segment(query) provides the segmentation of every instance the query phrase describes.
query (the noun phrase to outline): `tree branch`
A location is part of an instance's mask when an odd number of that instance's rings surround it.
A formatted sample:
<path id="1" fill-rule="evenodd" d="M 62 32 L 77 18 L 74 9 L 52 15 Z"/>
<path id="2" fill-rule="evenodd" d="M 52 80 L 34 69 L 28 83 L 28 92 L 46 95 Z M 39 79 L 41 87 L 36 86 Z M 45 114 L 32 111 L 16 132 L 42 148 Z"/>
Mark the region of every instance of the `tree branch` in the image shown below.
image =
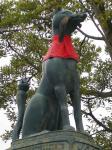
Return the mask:
<path id="1" fill-rule="evenodd" d="M 25 60 L 27 63 L 28 61 L 29 66 L 30 65 L 37 70 L 37 67 L 28 59 L 26 59 L 28 58 L 23 55 L 17 52 L 12 46 L 8 40 L 6 40 L 8 44 L 8 45 L 11 49 L 13 51 L 17 54 L 19 55 L 17 56 L 19 56 Z"/>
<path id="2" fill-rule="evenodd" d="M 104 39 L 105 39 L 105 36 L 102 31 L 98 26 L 93 18 L 93 15 L 91 15 L 90 11 L 86 8 L 82 1 L 83 0 L 79 0 L 80 3 L 88 14 L 89 14 L 90 17 L 97 29 L 101 34 Z"/>
<path id="3" fill-rule="evenodd" d="M 92 39 L 97 40 L 104 40 L 104 37 L 97 37 L 89 35 L 84 32 L 79 28 L 77 26 L 77 30 L 83 34 L 85 36 Z"/>
<path id="4" fill-rule="evenodd" d="M 88 95 L 92 95 L 96 97 L 107 98 L 108 97 L 112 97 L 112 91 L 108 92 L 101 92 L 93 90 L 89 90 L 85 93 Z"/>
<path id="5" fill-rule="evenodd" d="M 111 129 L 106 126 L 95 117 L 92 112 L 89 101 L 88 102 L 88 107 L 89 111 L 88 115 L 100 126 L 104 128 L 106 131 L 111 132 L 112 132 L 112 129 Z"/>
<path id="6" fill-rule="evenodd" d="M 95 13 L 95 15 L 97 19 L 99 22 L 104 34 L 105 40 L 105 42 L 107 46 L 107 50 L 109 53 L 111 59 L 112 61 L 112 30 L 110 26 L 108 26 L 108 23 L 109 15 L 107 15 L 105 7 L 105 2 L 102 0 L 101 2 L 95 3 L 94 1 L 86 0 L 89 4 L 90 2 L 90 4 L 92 8 Z"/>
<path id="7" fill-rule="evenodd" d="M 2 29 L 1 27 L 0 31 L 0 35 L 1 34 L 8 32 L 16 32 L 25 30 L 32 29 L 32 27 L 30 27 L 26 28 L 28 27 L 25 28 L 21 29 L 23 28 L 20 29 L 16 28 L 18 29 L 13 29 L 7 30 L 9 29 Z"/>
<path id="8" fill-rule="evenodd" d="M 106 131 L 104 130 L 100 130 L 96 132 L 91 134 L 91 136 L 104 132 Z"/>
<path id="9" fill-rule="evenodd" d="M 82 53 L 81 49 L 82 51 L 82 47 L 86 40 L 86 35 L 79 46 L 79 50 L 77 51 L 79 51 L 79 55 L 83 54 Z"/>

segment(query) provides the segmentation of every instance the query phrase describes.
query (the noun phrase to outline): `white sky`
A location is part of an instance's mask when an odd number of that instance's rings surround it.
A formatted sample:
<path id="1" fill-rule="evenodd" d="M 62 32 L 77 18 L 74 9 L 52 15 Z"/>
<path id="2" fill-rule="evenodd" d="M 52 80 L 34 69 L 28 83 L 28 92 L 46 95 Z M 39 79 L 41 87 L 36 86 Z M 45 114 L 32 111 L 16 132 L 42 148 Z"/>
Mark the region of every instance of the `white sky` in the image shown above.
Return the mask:
<path id="1" fill-rule="evenodd" d="M 7 130 L 11 129 L 11 125 L 5 114 L 5 111 L 1 110 L 0 111 L 0 135 L 4 134 L 4 131 Z M 6 143 L 1 140 L 3 139 L 0 139 L 0 150 L 6 150 L 4 149 L 9 148 L 10 144 L 11 141 L 9 141 Z"/>
<path id="2" fill-rule="evenodd" d="M 10 123 L 5 114 L 5 111 L 1 110 L 0 113 L 0 135 L 4 133 L 4 131 L 10 129 Z M 87 21 L 89 22 L 86 22 L 82 24 L 82 28 L 81 29 L 85 32 L 90 35 L 97 36 L 101 36 L 91 21 Z M 0 150 L 5 150 L 10 147 L 10 145 L 11 141 L 9 141 L 6 143 L 4 143 L 0 138 Z M 96 46 L 100 46 L 100 47 L 104 48 L 105 44 L 103 41 L 94 41 L 94 42 Z M 9 59 L 0 59 L 0 63 L 1 65 L 5 65 L 5 64 L 9 63 Z M 72 117 L 71 117 L 70 121 L 73 126 L 75 126 L 74 123 L 74 121 Z M 78 33 L 77 36 L 79 36 L 83 38 L 82 34 Z M 105 57 L 104 58 L 106 57 L 104 53 L 103 54 L 102 52 L 101 57 Z"/>

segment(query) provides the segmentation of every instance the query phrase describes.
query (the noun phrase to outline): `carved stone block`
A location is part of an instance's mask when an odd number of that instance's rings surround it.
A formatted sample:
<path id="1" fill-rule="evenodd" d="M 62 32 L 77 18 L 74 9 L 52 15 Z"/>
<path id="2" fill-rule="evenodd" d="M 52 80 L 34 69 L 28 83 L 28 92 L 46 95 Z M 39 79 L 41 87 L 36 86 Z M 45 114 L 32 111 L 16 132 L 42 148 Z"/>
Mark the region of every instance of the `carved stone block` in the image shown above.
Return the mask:
<path id="1" fill-rule="evenodd" d="M 11 146 L 11 150 L 101 150 L 101 148 L 95 144 L 93 140 L 89 135 L 80 133 L 70 130 L 60 130 L 62 131 L 47 132 L 43 132 L 39 134 L 36 134 L 26 138 L 17 140 L 18 141 L 13 142 Z"/>

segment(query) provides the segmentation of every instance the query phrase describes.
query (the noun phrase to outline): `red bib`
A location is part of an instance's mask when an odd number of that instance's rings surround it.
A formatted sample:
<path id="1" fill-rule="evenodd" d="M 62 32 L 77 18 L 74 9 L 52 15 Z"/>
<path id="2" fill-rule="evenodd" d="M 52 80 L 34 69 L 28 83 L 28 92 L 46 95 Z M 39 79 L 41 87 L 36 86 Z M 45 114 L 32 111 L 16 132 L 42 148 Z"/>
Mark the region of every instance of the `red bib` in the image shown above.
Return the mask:
<path id="1" fill-rule="evenodd" d="M 79 56 L 76 51 L 72 44 L 72 41 L 70 36 L 66 35 L 65 34 L 64 38 L 62 42 L 59 42 L 59 35 L 54 35 L 53 38 L 50 48 L 49 48 L 47 53 L 46 53 L 44 57 L 43 55 L 43 61 L 47 60 L 47 59 L 55 57 L 64 58 L 71 58 L 76 60 L 77 61 L 79 60 Z"/>

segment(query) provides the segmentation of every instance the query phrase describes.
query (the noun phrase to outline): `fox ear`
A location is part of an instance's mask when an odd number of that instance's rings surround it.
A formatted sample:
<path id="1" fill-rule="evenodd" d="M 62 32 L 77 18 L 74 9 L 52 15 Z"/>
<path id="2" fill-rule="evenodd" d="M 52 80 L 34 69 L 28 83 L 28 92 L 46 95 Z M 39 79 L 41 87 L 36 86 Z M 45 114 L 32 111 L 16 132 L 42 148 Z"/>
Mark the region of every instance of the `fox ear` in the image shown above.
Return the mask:
<path id="1" fill-rule="evenodd" d="M 55 10 L 55 14 L 63 9 L 59 7 Z"/>
<path id="2" fill-rule="evenodd" d="M 53 11 L 52 16 L 53 16 L 57 13 L 63 9 L 59 7 Z"/>
<path id="3" fill-rule="evenodd" d="M 66 29 L 67 25 L 68 22 L 70 17 L 66 16 L 61 20 L 61 21 L 59 25 L 59 41 L 62 42 L 63 40 Z"/>

